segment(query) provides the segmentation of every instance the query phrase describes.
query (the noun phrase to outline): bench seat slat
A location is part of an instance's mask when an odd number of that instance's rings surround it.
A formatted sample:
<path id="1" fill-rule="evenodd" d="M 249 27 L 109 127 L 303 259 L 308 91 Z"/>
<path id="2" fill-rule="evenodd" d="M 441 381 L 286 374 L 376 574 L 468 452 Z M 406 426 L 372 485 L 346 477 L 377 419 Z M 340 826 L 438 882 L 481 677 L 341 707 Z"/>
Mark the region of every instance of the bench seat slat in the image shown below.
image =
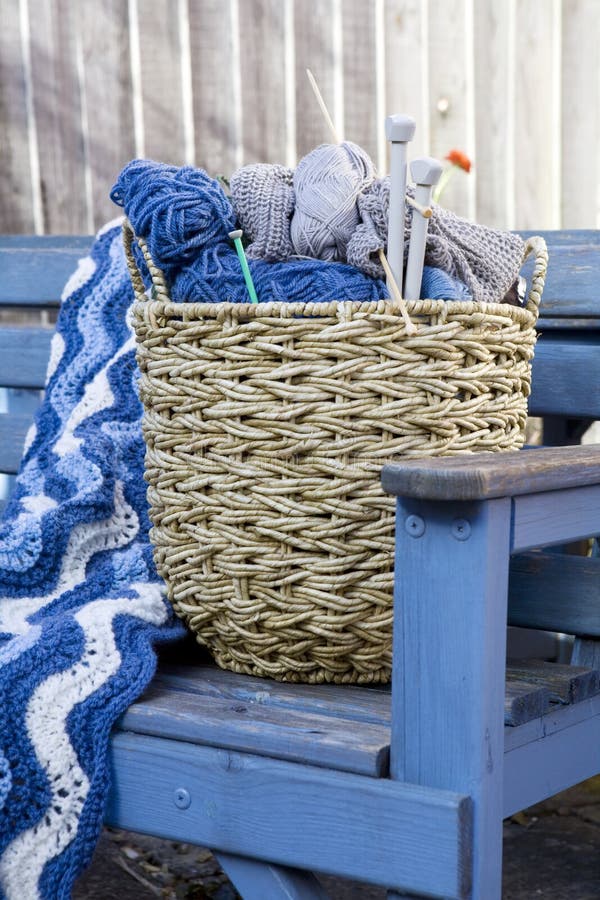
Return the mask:
<path id="1" fill-rule="evenodd" d="M 550 694 L 545 688 L 522 679 L 508 671 L 505 692 L 505 725 L 517 726 L 543 715 L 550 709 Z"/>
<path id="2" fill-rule="evenodd" d="M 281 709 L 288 709 L 301 713 L 339 717 L 346 720 L 390 725 L 390 690 L 388 685 L 379 688 L 327 685 L 290 684 L 224 671 L 213 665 L 193 666 L 163 665 L 159 668 L 155 681 L 166 688 L 217 697 L 223 700 L 247 701 Z"/>
<path id="3" fill-rule="evenodd" d="M 389 727 L 297 710 L 283 709 L 257 702 L 226 699 L 167 689 L 155 681 L 142 699 L 132 705 L 119 722 L 122 730 L 165 737 L 298 762 L 377 777 L 387 774 L 389 755 Z"/>
<path id="4" fill-rule="evenodd" d="M 386 777 L 389 771 L 391 696 L 389 691 L 358 687 L 288 685 L 223 671 L 212 665 L 161 667 L 146 694 L 129 708 L 119 722 L 118 730 L 204 745 L 376 777 Z M 581 668 L 572 670 L 564 666 L 518 660 L 508 664 L 505 700 L 505 722 L 508 732 L 549 714 L 551 701 L 576 705 L 600 692 L 600 673 Z"/>
<path id="5" fill-rule="evenodd" d="M 535 660 L 508 660 L 507 667 L 510 672 L 509 677 L 513 676 L 529 681 L 546 689 L 549 693 L 551 702 L 565 704 L 578 703 L 588 698 L 600 693 L 600 672 L 581 667 L 558 664 Z"/>

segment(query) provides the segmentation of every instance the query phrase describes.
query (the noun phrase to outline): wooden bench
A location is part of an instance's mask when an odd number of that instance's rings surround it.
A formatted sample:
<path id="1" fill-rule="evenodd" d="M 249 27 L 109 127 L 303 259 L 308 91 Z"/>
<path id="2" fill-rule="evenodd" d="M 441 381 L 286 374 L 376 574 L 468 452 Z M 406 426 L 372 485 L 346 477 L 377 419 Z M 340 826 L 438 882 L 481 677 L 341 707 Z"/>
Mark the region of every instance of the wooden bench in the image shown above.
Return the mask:
<path id="1" fill-rule="evenodd" d="M 111 750 L 112 786 L 107 822 L 116 826 L 211 847 L 245 898 L 321 898 L 326 895 L 311 872 L 319 871 L 387 886 L 393 897 L 425 896 L 495 900 L 500 897 L 502 818 L 600 771 L 600 560 L 538 550 L 600 533 L 600 447 L 529 450 L 510 455 L 405 462 L 383 469 L 384 489 L 398 496 L 393 690 L 351 687 L 286 685 L 220 671 L 194 645 L 166 649 L 157 675 L 145 696 L 132 705 L 113 734 Z M 597 232 L 547 233 L 551 261 L 534 368 L 533 414 L 544 416 L 546 442 L 573 444 L 600 412 L 600 238 Z M 53 317 L 64 282 L 91 243 L 91 238 L 0 238 L 0 384 L 7 387 L 0 423 L 0 470 L 15 474 L 34 405 L 39 402 L 52 331 L 51 324 L 6 324 L 16 308 Z M 572 666 L 518 660 L 505 669 L 506 623 L 576 635 Z"/>

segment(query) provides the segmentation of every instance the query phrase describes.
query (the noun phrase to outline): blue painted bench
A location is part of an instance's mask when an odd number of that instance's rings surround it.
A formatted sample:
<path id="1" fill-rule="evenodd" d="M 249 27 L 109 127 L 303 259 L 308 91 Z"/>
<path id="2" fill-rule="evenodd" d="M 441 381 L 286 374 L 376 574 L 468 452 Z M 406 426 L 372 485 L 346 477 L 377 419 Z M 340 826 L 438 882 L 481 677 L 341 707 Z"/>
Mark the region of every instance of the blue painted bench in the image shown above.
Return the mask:
<path id="1" fill-rule="evenodd" d="M 506 455 L 406 462 L 384 468 L 383 487 L 398 498 L 393 689 L 287 685 L 219 671 L 190 645 L 167 648 L 150 689 L 123 717 L 111 740 L 112 792 L 106 819 L 111 825 L 211 847 L 245 898 L 325 898 L 314 870 L 387 886 L 392 897 L 426 896 L 498 900 L 501 892 L 502 818 L 600 771 L 600 559 L 546 552 L 538 550 L 600 533 L 600 447 L 571 446 Z M 544 417 L 546 443 L 572 445 L 600 412 L 600 232 L 546 233 L 551 261 L 535 362 L 531 413 Z M 0 470 L 11 475 L 18 467 L 24 436 L 43 384 L 54 315 L 63 284 L 92 241 L 87 237 L 0 237 L 0 384 L 6 387 L 0 419 Z M 506 623 L 576 635 L 571 666 L 520 660 L 505 667 Z M 47 324 L 7 322 L 16 308 L 45 315 Z"/>

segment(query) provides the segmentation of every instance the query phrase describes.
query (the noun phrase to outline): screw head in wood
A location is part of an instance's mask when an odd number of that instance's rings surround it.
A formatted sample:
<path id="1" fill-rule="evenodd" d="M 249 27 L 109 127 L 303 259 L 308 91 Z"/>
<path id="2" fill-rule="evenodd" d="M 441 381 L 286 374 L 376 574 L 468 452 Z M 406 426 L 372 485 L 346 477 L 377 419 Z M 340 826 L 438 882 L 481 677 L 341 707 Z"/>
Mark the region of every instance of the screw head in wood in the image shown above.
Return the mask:
<path id="1" fill-rule="evenodd" d="M 174 792 L 173 798 L 176 807 L 180 809 L 186 809 L 190 806 L 191 802 L 191 797 L 189 793 L 185 788 L 179 787 Z"/>
<path id="2" fill-rule="evenodd" d="M 409 515 L 405 521 L 405 529 L 409 535 L 415 538 L 421 537 L 425 531 L 425 522 L 420 516 L 414 515 Z"/>
<path id="3" fill-rule="evenodd" d="M 464 541 L 468 540 L 471 534 L 471 526 L 468 520 L 464 519 L 455 519 L 452 524 L 451 529 L 452 536 L 459 541 Z"/>

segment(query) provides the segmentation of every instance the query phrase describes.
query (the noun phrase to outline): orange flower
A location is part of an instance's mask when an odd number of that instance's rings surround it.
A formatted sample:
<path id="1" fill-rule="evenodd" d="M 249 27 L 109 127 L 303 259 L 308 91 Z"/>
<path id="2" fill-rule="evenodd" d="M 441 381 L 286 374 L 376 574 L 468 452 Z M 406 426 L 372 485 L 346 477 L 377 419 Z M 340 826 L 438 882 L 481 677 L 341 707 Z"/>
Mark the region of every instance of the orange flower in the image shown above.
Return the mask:
<path id="1" fill-rule="evenodd" d="M 467 173 L 470 172 L 472 164 L 470 159 L 464 152 L 457 149 L 452 149 L 445 158 L 454 165 L 462 169 Z"/>

